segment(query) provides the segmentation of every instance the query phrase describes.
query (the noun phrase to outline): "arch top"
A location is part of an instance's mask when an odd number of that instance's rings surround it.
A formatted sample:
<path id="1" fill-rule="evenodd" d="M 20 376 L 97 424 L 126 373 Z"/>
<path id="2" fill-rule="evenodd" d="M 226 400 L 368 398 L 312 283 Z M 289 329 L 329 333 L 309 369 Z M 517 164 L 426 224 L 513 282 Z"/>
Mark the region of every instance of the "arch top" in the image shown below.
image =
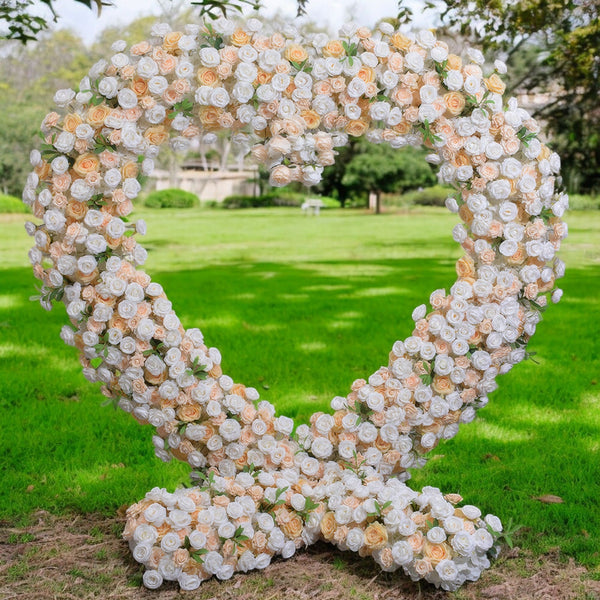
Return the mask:
<path id="1" fill-rule="evenodd" d="M 265 25 L 254 17 L 243 23 L 221 18 L 207 25 L 188 25 L 181 31 L 174 31 L 166 24 L 154 25 L 151 38 L 127 48 L 121 40 L 112 45 L 113 57 L 96 63 L 77 91 L 60 89 L 54 98 L 60 109 L 73 113 L 65 123 L 53 112 L 45 120 L 42 128 L 52 152 L 68 154 L 85 150 L 97 156 L 99 148 L 154 159 L 161 144 L 168 140 L 175 149 L 186 149 L 192 138 L 228 131 L 235 143 L 271 170 L 271 184 L 278 186 L 297 180 L 309 186 L 319 182 L 324 167 L 335 163 L 335 149 L 347 145 L 349 137 L 361 137 L 395 147 L 424 145 L 432 150 L 429 161 L 444 165 L 439 174 L 444 182 L 463 187 L 483 172 L 486 183 L 502 175 L 490 163 L 509 157 L 526 147 L 528 159 L 536 159 L 543 150 L 536 136 L 539 129 L 530 116 L 511 102 L 505 111 L 502 96 L 506 88 L 500 76 L 507 68 L 499 60 L 488 70 L 480 51 L 468 48 L 464 58 L 449 52 L 447 44 L 428 31 L 405 35 L 383 21 L 375 30 L 350 24 L 343 27 L 337 40 L 320 33 L 302 37 L 292 25 L 281 32 L 265 33 Z M 104 132 L 104 141 L 93 140 L 95 132 Z M 82 171 L 94 161 L 78 163 Z"/>

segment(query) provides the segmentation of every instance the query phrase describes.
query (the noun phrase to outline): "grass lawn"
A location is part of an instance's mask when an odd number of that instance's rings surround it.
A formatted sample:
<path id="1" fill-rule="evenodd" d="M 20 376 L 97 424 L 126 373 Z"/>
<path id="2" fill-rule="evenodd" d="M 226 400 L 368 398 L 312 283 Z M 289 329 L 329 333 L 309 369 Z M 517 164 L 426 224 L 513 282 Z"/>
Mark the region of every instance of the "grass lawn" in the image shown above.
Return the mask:
<path id="1" fill-rule="evenodd" d="M 392 343 L 410 334 L 412 308 L 427 300 L 432 290 L 453 284 L 453 263 L 460 251 L 449 235 L 456 218 L 441 209 L 419 209 L 374 217 L 355 211 L 324 211 L 319 218 L 303 216 L 297 208 L 240 211 L 138 210 L 149 225 L 147 271 L 166 288 L 185 326 L 200 326 L 208 342 L 223 351 L 225 371 L 239 381 L 255 386 L 284 413 L 305 420 L 315 410 L 325 410 L 332 396 L 346 394 L 353 379 L 366 376 L 386 362 Z M 556 547 L 591 568 L 600 564 L 600 211 L 569 214 L 570 233 L 561 255 L 568 265 L 563 302 L 549 310 L 530 346 L 540 364 L 527 361 L 499 380 L 500 387 L 475 423 L 464 427 L 456 438 L 439 446 L 427 468 L 414 474 L 413 486 L 434 485 L 463 495 L 466 501 L 523 526 L 516 542 L 537 553 Z M 174 487 L 187 479 L 184 464 L 164 465 L 153 457 L 150 428 L 141 428 L 129 415 L 103 406 L 100 390 L 83 379 L 75 350 L 62 344 L 58 332 L 67 319 L 61 306 L 48 314 L 28 299 L 35 281 L 25 255 L 31 244 L 22 227 L 27 215 L 0 215 L 0 432 L 0 517 L 17 524 L 38 507 L 61 515 L 70 511 L 114 513 L 120 505 L 136 501 L 154 486 Z M 534 498 L 549 494 L 561 497 L 564 503 L 544 503 Z"/>

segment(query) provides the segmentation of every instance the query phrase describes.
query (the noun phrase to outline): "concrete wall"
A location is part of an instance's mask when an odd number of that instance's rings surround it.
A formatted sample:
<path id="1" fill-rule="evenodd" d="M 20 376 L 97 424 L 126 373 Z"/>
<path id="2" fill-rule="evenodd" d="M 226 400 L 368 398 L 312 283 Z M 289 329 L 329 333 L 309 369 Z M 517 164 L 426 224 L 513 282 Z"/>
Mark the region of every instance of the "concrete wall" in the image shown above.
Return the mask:
<path id="1" fill-rule="evenodd" d="M 179 188 L 194 193 L 203 201 L 214 200 L 221 202 L 225 197 L 236 194 L 249 195 L 258 195 L 259 191 L 254 179 L 256 175 L 256 171 L 204 171 L 185 169 L 178 170 L 172 180 L 169 171 L 156 169 L 151 176 L 155 190 L 161 190 L 171 188 Z"/>

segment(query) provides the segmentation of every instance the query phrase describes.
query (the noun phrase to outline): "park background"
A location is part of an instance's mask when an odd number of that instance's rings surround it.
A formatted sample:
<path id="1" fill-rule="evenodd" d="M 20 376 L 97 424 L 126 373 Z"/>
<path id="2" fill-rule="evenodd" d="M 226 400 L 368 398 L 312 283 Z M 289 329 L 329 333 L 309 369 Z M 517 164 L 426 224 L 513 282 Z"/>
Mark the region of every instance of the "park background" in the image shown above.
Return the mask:
<path id="1" fill-rule="evenodd" d="M 200 326 L 208 342 L 223 351 L 225 367 L 234 378 L 256 388 L 283 413 L 305 421 L 316 410 L 326 410 L 331 397 L 346 394 L 352 381 L 387 363 L 386 349 L 410 333 L 412 307 L 427 301 L 431 290 L 450 286 L 459 249 L 448 234 L 457 219 L 442 207 L 447 194 L 418 149 L 395 151 L 361 141 L 344 150 L 318 189 L 269 189 L 266 175 L 234 155 L 225 136 L 198 145 L 188 157 L 164 152 L 160 163 L 170 185 L 181 183 L 184 172 L 250 172 L 243 180 L 250 193 L 202 199 L 179 190 L 154 193 L 151 179 L 134 212 L 147 221 L 148 272 L 167 289 L 185 327 Z M 508 82 L 518 97 L 538 112 L 553 147 L 561 153 L 572 209 L 566 216 L 570 233 L 560 253 L 567 266 L 563 301 L 546 312 L 529 349 L 537 355 L 499 380 L 500 387 L 475 422 L 436 449 L 428 465 L 413 475 L 412 486 L 435 485 L 447 492 L 456 491 L 515 528 L 514 544 L 480 582 L 449 597 L 535 598 L 548 591 L 556 598 L 600 598 L 600 390 L 600 258 L 599 83 L 598 14 L 594 2 L 551 3 L 548 10 L 517 11 L 522 2 L 499 3 L 503 14 L 480 13 L 472 28 L 459 28 L 471 11 L 462 1 L 441 21 L 442 2 L 428 12 L 422 3 L 373 2 L 334 2 L 327 11 L 315 0 L 306 4 L 300 26 L 332 32 L 350 17 L 371 27 L 382 17 L 412 18 L 412 27 L 433 27 L 456 45 L 481 42 L 489 59 L 507 58 Z M 48 20 L 48 30 L 24 32 L 36 39 L 0 41 L 0 405 L 2 409 L 0 444 L 0 590 L 8 590 L 6 598 L 138 596 L 141 574 L 119 537 L 123 523 L 114 515 L 154 486 L 174 487 L 187 481 L 185 465 L 160 463 L 153 455 L 150 431 L 104 403 L 99 389 L 84 380 L 75 350 L 64 345 L 58 335 L 66 317 L 60 307 L 48 314 L 27 298 L 35 292 L 23 223 L 30 218 L 18 197 L 27 175 L 29 151 L 41 142 L 35 135 L 57 88 L 75 86 L 95 61 L 109 55 L 113 40 L 144 40 L 156 19 L 175 24 L 197 21 L 203 8 L 184 1 L 143 3 L 117 1 L 99 17 L 82 2 L 61 0 L 53 7 L 67 18 L 52 22 L 51 14 L 31 2 L 32 13 Z M 265 572 L 202 585 L 196 597 L 286 597 L 353 598 L 417 597 L 415 587 L 400 575 L 379 574 L 373 564 L 320 546 L 288 563 L 279 561 Z M 295 16 L 297 3 L 270 3 L 263 9 L 276 28 Z M 320 197 L 324 206 L 319 217 L 305 214 L 302 203 Z M 423 588 L 421 597 L 438 597 L 433 588 Z M 376 198 L 381 215 L 368 206 Z M 159 596 L 175 597 L 174 587 Z"/>

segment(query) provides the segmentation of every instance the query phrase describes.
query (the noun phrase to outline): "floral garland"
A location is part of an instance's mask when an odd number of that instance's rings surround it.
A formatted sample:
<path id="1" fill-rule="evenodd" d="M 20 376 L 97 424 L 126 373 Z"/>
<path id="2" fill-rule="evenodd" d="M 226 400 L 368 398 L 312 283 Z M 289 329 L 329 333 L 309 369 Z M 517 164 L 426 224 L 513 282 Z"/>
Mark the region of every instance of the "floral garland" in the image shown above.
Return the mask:
<path id="1" fill-rule="evenodd" d="M 173 32 L 165 23 L 153 27 L 152 38 L 126 49 L 125 41 L 113 44 L 113 56 L 94 65 L 78 90 L 59 90 L 54 98 L 59 110 L 48 114 L 41 125 L 45 144 L 30 154 L 33 167 L 22 198 L 44 224 L 26 224 L 36 243 L 29 255 L 36 277 L 43 281 L 40 300 L 45 309 L 62 300 L 70 320 L 60 337 L 79 349 L 85 377 L 103 384 L 103 393 L 140 422 L 157 428 L 154 443 L 158 458 L 185 460 L 196 471 L 197 487 L 171 492 L 156 488 L 129 509 L 125 533 L 136 560 L 145 565 L 144 584 L 152 589 L 171 579 L 191 590 L 213 575 L 227 580 L 234 572 L 266 567 L 276 554 L 286 558 L 320 538 L 373 559 L 387 572 L 401 568 L 414 580 L 424 579 L 449 591 L 478 578 L 503 529 L 498 518 L 470 505 L 456 507 L 462 498 L 428 487 L 416 493 L 404 483 L 440 440 L 454 437 L 460 424 L 470 422 L 497 386 L 496 377 L 527 357 L 526 346 L 546 305 L 546 292 L 559 301 L 555 280 L 564 274 L 564 264 L 554 256 L 568 230 L 561 219 L 569 199 L 554 190 L 560 159 L 538 140 L 539 125 L 512 99 L 503 104 L 502 62 L 486 78 L 482 53 L 468 49 L 464 61 L 428 31 L 405 35 L 382 22 L 376 31 L 345 25 L 336 41 L 320 33 L 303 38 L 293 27 L 268 35 L 257 18 L 239 24 L 223 19 Z M 137 241 L 146 225 L 126 219 L 163 142 L 184 150 L 192 138 L 230 130 L 233 141 L 270 169 L 271 184 L 315 183 L 351 135 L 396 147 L 426 145 L 444 183 L 455 186 L 446 206 L 463 220 L 452 232 L 466 253 L 456 264 L 458 278 L 449 291 L 437 290 L 413 312 L 414 335 L 394 344 L 387 364 L 365 380 L 355 380 L 349 395 L 332 399 L 333 414 L 315 413 L 308 424 L 296 427 L 253 389 L 235 382 L 222 372 L 220 351 L 206 346 L 200 329 L 184 329 L 161 286 L 140 269 L 147 253 Z"/>

